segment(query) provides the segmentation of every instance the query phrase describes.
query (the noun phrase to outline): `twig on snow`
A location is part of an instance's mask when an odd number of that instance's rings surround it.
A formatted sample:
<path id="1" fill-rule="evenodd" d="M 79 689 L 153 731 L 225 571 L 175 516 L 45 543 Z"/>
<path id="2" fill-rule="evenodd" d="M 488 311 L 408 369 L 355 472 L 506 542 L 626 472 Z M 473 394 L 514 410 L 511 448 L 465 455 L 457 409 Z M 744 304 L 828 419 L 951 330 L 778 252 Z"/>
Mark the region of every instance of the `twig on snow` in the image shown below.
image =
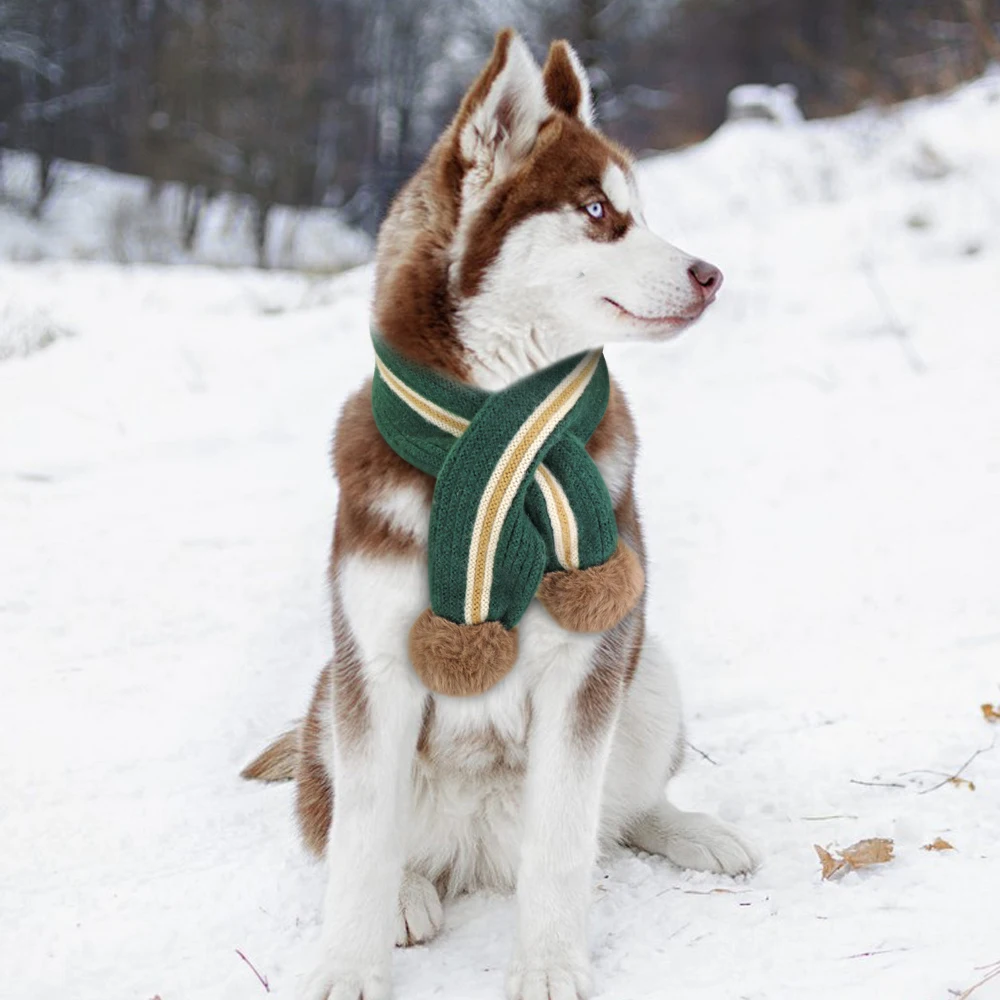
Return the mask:
<path id="1" fill-rule="evenodd" d="M 1000 960 L 991 966 L 978 967 L 977 972 L 984 968 L 991 968 L 992 970 L 984 977 L 961 993 L 956 995 L 956 1000 L 967 1000 L 975 991 L 988 982 L 1000 976 Z"/>
<path id="2" fill-rule="evenodd" d="M 691 921 L 683 925 L 672 933 L 666 938 L 667 941 L 672 940 L 678 936 L 689 927 L 691 926 Z"/>
<path id="3" fill-rule="evenodd" d="M 903 324 L 893 306 L 871 260 L 864 260 L 861 265 L 861 269 L 885 319 L 888 328 L 898 340 L 907 363 L 913 372 L 921 375 L 927 371 L 927 366 L 912 342 L 907 327 Z"/>
<path id="4" fill-rule="evenodd" d="M 866 781 L 858 779 L 850 779 L 850 783 L 871 787 L 876 787 L 899 788 L 904 789 L 907 787 L 904 783 L 892 782 Z"/>
<path id="5" fill-rule="evenodd" d="M 878 950 L 869 951 L 846 956 L 842 956 L 842 960 L 854 959 L 909 951 L 909 948 L 903 948 L 898 948 Z"/>
<path id="6" fill-rule="evenodd" d="M 253 964 L 240 949 L 235 949 L 236 953 L 247 965 L 255 975 L 262 985 L 267 993 L 270 993 L 270 988 L 267 978 L 261 974 Z"/>
<path id="7" fill-rule="evenodd" d="M 696 752 L 704 759 L 710 763 L 717 766 L 719 763 L 705 752 L 697 747 L 689 741 L 687 741 L 687 746 Z"/>
<path id="8" fill-rule="evenodd" d="M 704 890 L 678 889 L 683 893 L 695 895 L 744 894 L 754 891 L 750 889 L 730 889 L 719 887 L 710 889 Z"/>
<path id="9" fill-rule="evenodd" d="M 942 781 L 935 785 L 927 789 L 922 790 L 919 794 L 927 794 L 936 790 L 950 783 L 957 783 L 964 771 L 982 754 L 990 751 L 994 749 L 997 741 L 994 739 L 989 746 L 978 749 L 953 773 L 944 777 Z"/>

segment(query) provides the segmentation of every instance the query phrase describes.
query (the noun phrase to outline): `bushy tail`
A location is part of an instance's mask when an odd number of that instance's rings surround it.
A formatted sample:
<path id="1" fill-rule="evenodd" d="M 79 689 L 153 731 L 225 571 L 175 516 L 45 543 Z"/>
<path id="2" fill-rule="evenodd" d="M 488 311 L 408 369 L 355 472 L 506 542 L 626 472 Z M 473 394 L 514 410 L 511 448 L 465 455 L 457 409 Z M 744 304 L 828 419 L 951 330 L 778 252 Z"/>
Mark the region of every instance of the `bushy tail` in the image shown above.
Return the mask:
<path id="1" fill-rule="evenodd" d="M 248 780 L 257 780 L 267 782 L 280 782 L 294 779 L 296 763 L 299 755 L 299 731 L 297 727 L 284 734 L 273 742 L 241 771 L 241 777 Z"/>

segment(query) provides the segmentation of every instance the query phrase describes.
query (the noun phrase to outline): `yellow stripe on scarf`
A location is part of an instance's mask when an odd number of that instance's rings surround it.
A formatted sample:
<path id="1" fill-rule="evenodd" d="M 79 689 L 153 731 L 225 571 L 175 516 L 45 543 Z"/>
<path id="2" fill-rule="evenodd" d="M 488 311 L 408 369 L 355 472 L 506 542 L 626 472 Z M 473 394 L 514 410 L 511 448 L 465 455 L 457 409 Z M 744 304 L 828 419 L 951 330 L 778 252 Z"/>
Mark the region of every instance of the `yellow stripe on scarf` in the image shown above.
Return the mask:
<path id="1" fill-rule="evenodd" d="M 406 385 L 376 356 L 376 365 L 381 376 L 392 391 L 402 400 L 427 421 L 458 438 L 468 428 L 470 421 L 439 406 Z"/>
<path id="2" fill-rule="evenodd" d="M 593 375 L 601 356 L 600 350 L 588 354 L 535 409 L 509 443 L 497 463 L 480 500 L 470 545 L 465 604 L 465 616 L 468 624 L 478 624 L 488 619 L 494 558 L 505 518 L 527 470 L 546 440 L 583 394 Z"/>
<path id="3" fill-rule="evenodd" d="M 578 538 L 578 530 L 575 516 L 562 486 L 553 474 L 542 463 L 536 472 L 535 478 L 544 498 L 550 523 L 552 528 L 556 558 L 564 569 L 579 569 Z"/>

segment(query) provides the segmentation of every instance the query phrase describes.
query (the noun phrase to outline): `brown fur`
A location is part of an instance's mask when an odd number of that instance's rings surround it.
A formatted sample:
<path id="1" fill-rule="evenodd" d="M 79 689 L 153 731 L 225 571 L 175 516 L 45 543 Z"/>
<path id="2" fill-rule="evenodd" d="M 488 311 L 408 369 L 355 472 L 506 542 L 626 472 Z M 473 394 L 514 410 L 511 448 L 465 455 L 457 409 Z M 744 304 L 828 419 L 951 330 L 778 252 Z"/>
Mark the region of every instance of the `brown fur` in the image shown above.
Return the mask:
<path id="1" fill-rule="evenodd" d="M 645 540 L 635 498 L 634 485 L 630 478 L 628 484 L 621 495 L 615 508 L 616 521 L 618 525 L 620 539 L 635 552 L 642 566 L 646 567 Z"/>
<path id="2" fill-rule="evenodd" d="M 503 678 L 513 667 L 517 657 L 517 630 L 507 630 L 500 622 L 488 621 L 473 625 L 459 625 L 437 615 L 428 608 L 415 621 L 410 632 L 409 646 L 410 658 L 417 673 L 428 688 L 444 695 L 461 696 L 481 694 Z"/>
<path id="3" fill-rule="evenodd" d="M 379 558 L 422 558 L 424 547 L 410 536 L 397 531 L 368 506 L 372 495 L 404 485 L 423 486 L 431 496 L 433 480 L 401 460 L 383 441 L 371 416 L 370 388 L 367 384 L 347 402 L 338 425 L 334 456 L 340 487 L 335 553 L 331 555 L 331 567 L 347 553 L 360 552 Z M 293 774 L 297 782 L 297 814 L 305 845 L 319 856 L 325 849 L 331 822 L 334 797 L 333 783 L 327 769 L 329 746 L 325 744 L 323 719 L 333 715 L 332 664 L 321 672 L 307 716 L 298 732 L 298 753 Z M 617 688 L 612 681 L 610 659 L 616 655 L 628 686 L 637 667 L 642 642 L 643 620 L 641 606 L 629 620 L 634 638 L 627 648 L 604 640 L 596 653 L 593 671 L 578 694 L 576 729 L 579 739 L 594 738 L 614 707 Z M 624 446 L 634 452 L 636 431 L 624 394 L 613 380 L 606 414 L 588 444 L 588 451 L 597 459 L 607 450 Z M 458 750 L 448 749 L 449 757 L 458 751 L 464 760 L 483 760 L 488 769 L 522 770 L 525 748 L 504 744 L 495 733 L 486 732 Z M 620 537 L 643 559 L 645 549 L 630 482 L 615 505 Z M 435 762 L 443 751 L 434 743 L 434 700 L 429 695 L 418 747 L 418 755 Z M 360 695 L 348 667 L 342 676 L 342 689 L 351 695 L 349 717 L 360 720 Z M 288 733 L 260 756 L 259 761 L 280 744 L 283 769 L 288 766 Z M 337 630 L 338 650 L 353 650 L 353 639 Z M 267 780 L 265 776 L 251 773 L 252 763 L 243 775 Z"/>
<path id="4" fill-rule="evenodd" d="M 457 147 L 458 132 L 477 108 L 483 103 L 495 81 L 506 65 L 509 49 L 515 33 L 512 28 L 505 28 L 498 32 L 490 59 L 476 80 L 465 94 L 455 118 L 445 135 L 450 139 L 456 156 L 461 157 Z"/>
<path id="5" fill-rule="evenodd" d="M 594 656 L 594 664 L 576 697 L 574 730 L 577 740 L 584 744 L 601 738 L 614 716 L 625 690 L 630 686 L 638 668 L 645 637 L 645 592 L 644 588 L 634 610 L 615 627 L 603 636 Z M 641 570 L 645 572 L 645 547 L 641 525 L 635 505 L 631 470 L 627 484 L 615 508 L 620 540 L 634 551 Z M 623 396 L 618 392 L 619 404 L 611 420 L 618 425 L 618 433 L 629 441 L 634 461 L 635 431 L 631 416 Z M 605 446 L 611 447 L 615 438 L 608 438 Z"/>
<path id="6" fill-rule="evenodd" d="M 295 748 L 288 733 L 257 760 L 270 756 L 278 773 L 286 774 L 293 748 L 298 818 L 307 847 L 318 855 L 325 850 L 335 803 L 331 771 L 331 720 L 336 719 L 337 737 L 353 745 L 364 738 L 369 722 L 362 668 L 355 642 L 339 610 L 337 567 L 343 557 L 356 553 L 378 559 L 425 559 L 423 543 L 379 512 L 371 502 L 402 487 L 423 491 L 430 504 L 434 480 L 401 460 L 380 437 L 371 412 L 370 384 L 365 385 L 345 404 L 336 432 L 332 458 L 340 490 L 331 561 L 336 659 L 321 672 L 307 716 L 299 728 Z M 468 379 L 468 365 L 455 329 L 455 292 L 448 280 L 464 175 L 470 165 L 463 162 L 459 148 L 460 131 L 504 67 L 512 34 L 500 34 L 493 56 L 464 99 L 454 121 L 394 203 L 379 235 L 374 322 L 390 343 L 410 359 L 459 379 Z M 629 164 L 628 154 L 574 118 L 580 103 L 565 72 L 568 58 L 556 42 L 546 65 L 545 91 L 556 110 L 527 159 L 493 195 L 468 243 L 474 249 L 459 270 L 463 291 L 475 290 L 511 227 L 535 211 L 564 207 L 579 208 L 589 199 L 603 198 L 599 182 L 608 163 Z M 613 718 L 624 685 L 629 683 L 639 662 L 644 624 L 642 598 L 634 613 L 600 640 L 591 671 L 576 697 L 576 736 L 583 741 L 597 738 Z M 471 733 L 461 744 L 440 744 L 435 737 L 435 699 L 428 694 L 417 750 L 418 759 L 432 766 L 451 766 L 449 762 L 516 776 L 524 771 L 527 747 L 503 739 L 493 728 Z M 587 446 L 595 460 L 618 448 L 635 455 L 635 430 L 624 396 L 613 382 L 607 412 Z M 630 458 L 624 487 L 617 491 L 615 510 L 621 538 L 643 563 L 644 547 L 632 487 Z M 516 638 L 507 633 L 498 642 L 503 662 L 497 663 L 494 638 L 482 644 L 461 642 L 460 658 L 471 652 L 465 665 L 472 676 L 516 659 Z M 425 622 L 426 630 L 414 628 L 431 664 L 430 687 L 437 686 L 440 653 L 454 645 L 450 630 L 470 627 Z M 631 223 L 606 204 L 607 217 L 589 230 L 594 239 L 614 239 Z M 451 683 L 455 676 L 449 668 L 442 672 Z"/>
<path id="7" fill-rule="evenodd" d="M 605 648 L 606 639 L 602 639 L 593 668 L 578 691 L 574 708 L 574 737 L 580 745 L 588 748 L 599 741 L 606 732 L 621 699 L 624 688 L 624 672 L 621 668 L 621 659 L 616 650 Z"/>
<path id="8" fill-rule="evenodd" d="M 645 635 L 645 592 L 644 588 L 635 608 L 618 626 L 604 635 L 594 656 L 594 665 L 577 694 L 574 727 L 576 739 L 584 743 L 600 738 L 613 718 L 625 689 L 629 687 L 638 668 Z M 588 443 L 588 451 L 597 461 L 607 452 L 624 446 L 629 455 L 625 484 L 614 506 L 620 541 L 634 552 L 641 570 L 645 574 L 645 544 L 635 500 L 633 481 L 637 442 L 634 420 L 624 394 L 612 378 L 609 402 L 604 417 Z"/>
<path id="9" fill-rule="evenodd" d="M 619 531 L 619 538 L 635 552 L 644 571 L 646 566 L 645 542 L 640 519 L 636 507 L 634 488 L 631 475 L 628 484 L 616 507 L 616 519 Z M 625 668 L 625 687 L 630 685 L 638 668 L 645 632 L 645 589 L 631 618 L 636 630 L 635 640 L 627 657 Z"/>
<path id="10" fill-rule="evenodd" d="M 328 749 L 324 736 L 324 719 L 329 717 L 332 709 L 331 696 L 332 664 L 328 664 L 322 671 L 316 684 L 308 713 L 299 730 L 299 752 L 295 776 L 297 784 L 296 808 L 301 834 L 308 850 L 320 857 L 325 851 L 332 819 L 334 796 L 333 784 L 327 768 Z"/>
<path id="11" fill-rule="evenodd" d="M 569 54 L 567 41 L 559 40 L 551 43 L 547 58 L 543 70 L 543 76 L 546 98 L 551 105 L 568 116 L 574 117 L 578 115 L 583 96 L 582 88 Z"/>
<path id="12" fill-rule="evenodd" d="M 570 631 L 592 633 L 604 632 L 618 624 L 637 604 L 644 588 L 645 575 L 638 556 L 620 540 L 617 550 L 605 563 L 582 570 L 558 571 L 545 574 L 537 594 L 538 598 L 556 621 Z"/>
<path id="13" fill-rule="evenodd" d="M 240 775 L 243 779 L 270 782 L 281 782 L 294 779 L 298 752 L 298 727 L 284 734 L 272 743 L 241 771 Z"/>
<path id="14" fill-rule="evenodd" d="M 496 187 L 485 207 L 480 211 L 469 233 L 467 251 L 461 267 L 460 289 L 463 296 L 475 296 L 489 266 L 494 262 L 509 232 L 518 224 L 533 215 L 565 208 L 578 209 L 595 200 L 605 203 L 605 217 L 599 221 L 588 220 L 588 231 L 593 239 L 609 241 L 623 237 L 632 223 L 631 215 L 622 215 L 606 200 L 600 183 L 609 162 L 628 168 L 629 155 L 610 140 L 583 125 L 579 120 L 557 113 L 543 124 L 531 155 Z"/>
<path id="15" fill-rule="evenodd" d="M 455 330 L 456 298 L 449 282 L 450 256 L 460 212 L 462 181 L 470 165 L 463 158 L 458 144 L 461 131 L 505 65 L 512 32 L 500 32 L 490 61 L 467 93 L 454 120 L 429 153 L 427 160 L 396 198 L 380 231 L 376 265 L 375 324 L 388 342 L 410 359 L 463 380 L 468 378 L 468 362 Z M 620 239 L 631 224 L 631 216 L 618 213 L 605 199 L 599 183 L 609 161 L 626 168 L 632 160 L 624 149 L 559 108 L 543 124 L 534 150 L 493 193 L 469 237 L 470 249 L 460 267 L 460 294 L 473 295 L 511 228 L 534 213 L 565 207 L 580 208 L 590 200 L 605 200 L 605 218 L 591 224 L 589 231 L 595 240 Z"/>
<path id="16" fill-rule="evenodd" d="M 634 465 L 637 442 L 636 429 L 629 405 L 623 391 L 612 376 L 610 382 L 609 401 L 603 417 L 587 443 L 587 452 L 596 460 L 606 453 L 624 445 L 630 456 L 628 474 L 630 479 Z"/>
<path id="17" fill-rule="evenodd" d="M 385 517 L 372 508 L 371 501 L 400 487 L 408 486 L 424 493 L 429 506 L 433 495 L 434 479 L 404 461 L 387 444 L 375 424 L 371 404 L 371 382 L 369 381 L 345 403 L 336 430 L 333 449 L 333 465 L 340 489 L 335 531 L 335 556 L 357 552 L 376 557 L 420 557 L 424 547 L 409 534 L 400 530 Z"/>
<path id="18" fill-rule="evenodd" d="M 380 231 L 376 264 L 375 323 L 387 341 L 411 359 L 462 379 L 468 376 L 464 353 L 456 335 L 454 321 L 455 305 L 448 284 L 449 253 L 458 220 L 463 177 L 469 166 L 460 154 L 459 139 L 462 127 L 482 102 L 505 65 L 513 33 L 510 29 L 499 32 L 492 57 L 464 98 L 454 120 L 434 146 L 423 165 L 398 195 Z"/>
<path id="19" fill-rule="evenodd" d="M 316 684 L 308 713 L 299 730 L 298 753 L 296 772 L 297 792 L 296 808 L 303 839 L 311 852 L 320 856 L 325 850 L 332 818 L 334 795 L 333 779 L 329 770 L 330 754 L 329 719 L 335 718 L 338 736 L 344 749 L 349 751 L 360 745 L 370 726 L 367 695 L 362 666 L 355 642 L 341 611 L 337 580 L 333 579 L 333 602 L 334 660 L 323 669 Z"/>
<path id="20" fill-rule="evenodd" d="M 370 727 L 369 709 L 362 662 L 353 636 L 347 624 L 340 605 L 339 585 L 335 584 L 333 591 L 333 625 L 335 656 L 332 668 L 332 694 L 339 744 L 351 750 L 362 742 Z"/>
<path id="21" fill-rule="evenodd" d="M 428 694 L 425 701 L 422 722 L 416 746 L 416 753 L 420 756 L 427 756 L 430 746 L 430 741 L 434 726 L 436 713 L 436 704 L 432 695 Z"/>

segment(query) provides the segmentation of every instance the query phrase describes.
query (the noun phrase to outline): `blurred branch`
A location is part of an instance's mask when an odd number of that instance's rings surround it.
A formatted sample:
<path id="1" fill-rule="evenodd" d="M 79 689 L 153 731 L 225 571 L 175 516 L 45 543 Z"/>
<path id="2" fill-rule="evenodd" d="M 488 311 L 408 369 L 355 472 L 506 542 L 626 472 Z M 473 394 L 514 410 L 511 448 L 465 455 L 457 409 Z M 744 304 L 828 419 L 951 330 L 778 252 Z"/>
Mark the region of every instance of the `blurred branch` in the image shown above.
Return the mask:
<path id="1" fill-rule="evenodd" d="M 87 87 L 43 101 L 25 103 L 20 110 L 21 121 L 30 122 L 42 120 L 51 122 L 71 111 L 104 103 L 110 99 L 115 89 L 109 84 Z"/>
<path id="2" fill-rule="evenodd" d="M 59 65 L 42 57 L 37 50 L 39 42 L 28 34 L 11 32 L 4 38 L 0 38 L 0 62 L 7 62 L 43 77 L 54 83 L 60 82 L 64 76 L 63 71 Z"/>
<path id="3" fill-rule="evenodd" d="M 986 12 L 985 5 L 985 0 L 963 0 L 967 16 L 975 31 L 982 49 L 990 59 L 1000 62 L 1000 41 L 994 31 Z"/>
<path id="4" fill-rule="evenodd" d="M 576 47 L 591 77 L 603 125 L 611 137 L 634 149 L 666 149 L 701 139 L 725 120 L 727 93 L 740 82 L 794 83 L 807 114 L 845 113 L 874 97 L 884 101 L 940 90 L 981 73 L 990 58 L 1000 61 L 1000 0 L 280 0 L 0 0 L 0 133 L 5 146 L 37 153 L 43 182 L 56 158 L 86 162 L 210 192 L 228 189 L 256 200 L 266 230 L 268 204 L 348 206 L 356 221 L 373 233 L 394 193 L 423 158 L 482 64 L 497 28 L 513 24 L 541 58 L 551 39 L 564 36 Z M 901 342 L 906 338 L 873 274 L 868 281 Z M 196 226 L 199 193 L 192 201 L 190 225 Z"/>
<path id="5" fill-rule="evenodd" d="M 839 63 L 832 58 L 825 56 L 808 43 L 797 32 L 785 31 L 780 38 L 788 54 L 819 75 L 838 80 L 851 95 L 853 101 L 859 101 L 872 94 L 875 88 L 869 74 L 851 65 Z"/>

